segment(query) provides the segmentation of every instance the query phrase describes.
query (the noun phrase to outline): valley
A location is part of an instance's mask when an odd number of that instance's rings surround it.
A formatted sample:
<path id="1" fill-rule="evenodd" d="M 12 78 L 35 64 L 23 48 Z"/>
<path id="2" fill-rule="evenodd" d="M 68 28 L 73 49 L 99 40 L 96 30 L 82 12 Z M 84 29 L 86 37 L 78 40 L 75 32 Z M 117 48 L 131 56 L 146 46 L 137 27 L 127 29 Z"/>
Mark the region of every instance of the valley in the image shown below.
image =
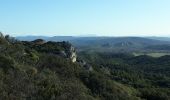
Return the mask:
<path id="1" fill-rule="evenodd" d="M 64 40 L 62 41 L 55 41 L 38 38 L 33 38 L 36 40 L 19 40 L 12 37 L 8 35 L 5 36 L 1 33 L 0 42 L 0 89 L 0 99 L 5 100 L 77 100 L 114 100 L 137 100 L 170 100 L 170 57 L 168 51 L 169 48 L 165 48 L 169 45 L 168 42 L 147 39 L 139 38 L 116 38 L 114 41 L 114 38 L 82 38 L 77 40 L 73 39 L 69 41 Z M 163 49 L 153 48 L 157 45 L 162 46 L 166 47 Z M 153 47 L 146 49 L 148 46 Z M 151 43 L 152 40 L 155 43 Z"/>
<path id="2" fill-rule="evenodd" d="M 170 0 L 0 0 L 0 73 L 0 100 L 170 100 L 170 15 Z"/>

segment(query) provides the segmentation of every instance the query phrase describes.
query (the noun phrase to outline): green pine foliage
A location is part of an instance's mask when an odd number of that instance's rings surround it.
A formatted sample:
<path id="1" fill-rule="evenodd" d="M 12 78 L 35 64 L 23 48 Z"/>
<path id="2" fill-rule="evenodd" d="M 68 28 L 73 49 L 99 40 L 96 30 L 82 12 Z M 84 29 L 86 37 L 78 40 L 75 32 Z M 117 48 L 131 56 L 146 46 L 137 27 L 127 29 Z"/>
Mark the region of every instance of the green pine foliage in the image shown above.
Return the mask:
<path id="1" fill-rule="evenodd" d="M 90 52 L 81 52 L 79 55 L 84 59 L 93 65 L 100 72 L 104 74 L 113 80 L 124 85 L 135 89 L 137 96 L 141 98 L 141 99 L 152 100 L 169 100 L 170 98 L 170 56 L 164 56 L 159 58 L 155 58 L 147 56 L 140 56 L 136 57 L 132 55 L 126 54 L 105 53 L 100 53 L 94 52 L 88 53 Z"/>
<path id="2" fill-rule="evenodd" d="M 72 61 L 62 56 L 57 54 L 62 51 L 68 52 L 71 44 L 67 42 L 47 42 L 45 43 L 41 40 L 31 42 L 23 41 L 18 41 L 13 38 L 9 36 L 1 36 L 0 39 L 0 100 L 170 100 L 170 89 L 169 91 L 170 84 L 170 67 L 169 69 L 170 61 L 170 57 L 168 56 L 160 58 L 155 58 L 144 56 L 135 57 L 131 55 L 104 53 L 91 53 L 83 52 L 79 54 L 79 58 L 83 59 L 89 63 L 93 67 L 92 71 L 85 70 L 78 62 L 73 63 Z M 34 43 L 36 42 L 40 44 Z"/>

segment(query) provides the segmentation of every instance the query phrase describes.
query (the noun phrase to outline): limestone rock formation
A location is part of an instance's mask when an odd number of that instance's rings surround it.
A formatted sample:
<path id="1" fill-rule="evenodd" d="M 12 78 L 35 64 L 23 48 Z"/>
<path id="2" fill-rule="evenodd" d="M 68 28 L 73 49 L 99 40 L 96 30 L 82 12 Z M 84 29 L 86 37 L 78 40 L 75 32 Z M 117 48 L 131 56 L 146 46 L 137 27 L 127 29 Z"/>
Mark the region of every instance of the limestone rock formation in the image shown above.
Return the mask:
<path id="1" fill-rule="evenodd" d="M 72 62 L 76 62 L 77 60 L 77 56 L 75 48 L 72 46 L 70 46 L 68 53 L 68 57 L 70 58 Z"/>
<path id="2" fill-rule="evenodd" d="M 85 61 L 83 60 L 79 60 L 77 61 L 80 65 L 80 66 L 84 67 L 84 69 L 90 72 L 91 71 L 93 71 L 93 67 Z"/>

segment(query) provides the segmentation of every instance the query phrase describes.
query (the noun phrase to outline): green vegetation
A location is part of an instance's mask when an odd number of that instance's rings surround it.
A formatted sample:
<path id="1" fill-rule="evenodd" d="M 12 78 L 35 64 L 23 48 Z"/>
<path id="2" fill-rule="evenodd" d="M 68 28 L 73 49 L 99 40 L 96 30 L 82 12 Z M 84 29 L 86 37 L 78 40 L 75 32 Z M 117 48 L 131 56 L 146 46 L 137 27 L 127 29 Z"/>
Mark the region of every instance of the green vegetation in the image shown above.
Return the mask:
<path id="1" fill-rule="evenodd" d="M 1 36 L 0 39 L 0 100 L 170 100 L 170 94 L 170 57 L 166 56 L 158 58 L 154 58 L 146 56 L 140 56 L 136 57 L 132 55 L 128 54 L 103 53 L 87 52 L 80 52 L 78 57 L 78 61 L 74 63 L 69 59 L 71 44 L 67 42 L 46 42 L 40 39 L 36 41 L 29 42 L 25 41 L 18 41 L 8 36 Z M 93 70 L 88 70 L 78 62 L 83 59 L 90 65 L 93 67 Z"/>
<path id="2" fill-rule="evenodd" d="M 134 52 L 133 54 L 134 56 L 138 56 L 145 55 L 153 57 L 160 57 L 168 55 L 170 55 L 170 53 L 166 53 L 162 52 L 163 53 L 159 52 L 155 52 L 151 53 L 152 52 L 148 53 L 150 52 L 146 53 L 138 52 L 140 53 L 138 53 Z"/>
<path id="3" fill-rule="evenodd" d="M 137 96 L 143 99 L 152 100 L 169 100 L 170 98 L 170 56 L 165 56 L 157 58 L 144 55 L 135 57 L 135 56 L 128 54 L 107 53 L 86 52 L 82 52 L 78 54 L 84 59 L 94 66 L 95 69 L 103 73 L 111 79 L 124 85 L 133 88 L 136 92 Z"/>
<path id="4" fill-rule="evenodd" d="M 105 100 L 111 100 L 115 97 L 115 100 L 123 99 L 121 100 L 132 99 L 137 99 L 134 89 L 123 85 L 112 80 L 110 78 L 95 70 L 90 72 L 86 70 L 78 63 L 74 63 L 69 59 L 66 58 L 70 51 L 71 44 L 67 42 L 44 42 L 41 40 L 30 42 L 22 41 L 24 42 L 18 41 L 8 36 L 5 36 L 9 38 L 0 37 L 1 42 L 0 45 L 1 49 L 0 56 L 0 99 L 3 100 Z M 65 53 L 66 57 L 61 55 L 61 51 Z"/>

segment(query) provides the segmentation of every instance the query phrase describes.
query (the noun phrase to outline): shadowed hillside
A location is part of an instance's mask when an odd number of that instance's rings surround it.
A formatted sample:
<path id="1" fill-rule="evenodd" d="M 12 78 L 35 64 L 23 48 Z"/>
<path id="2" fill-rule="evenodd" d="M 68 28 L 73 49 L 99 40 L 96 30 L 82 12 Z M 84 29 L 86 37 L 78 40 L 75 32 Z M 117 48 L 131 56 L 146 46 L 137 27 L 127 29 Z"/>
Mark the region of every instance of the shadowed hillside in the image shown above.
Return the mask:
<path id="1" fill-rule="evenodd" d="M 111 100 L 114 98 L 117 100 L 135 99 L 136 100 L 141 98 L 136 95 L 136 90 L 132 87 L 127 86 L 117 82 L 100 72 L 95 69 L 84 60 L 79 57 L 77 59 L 77 54 L 74 48 L 70 43 L 66 42 L 57 42 L 47 41 L 39 39 L 32 41 L 19 41 L 9 36 L 5 36 L 1 35 L 0 40 L 0 83 L 0 99 L 5 100 L 65 100 Z"/>
<path id="2" fill-rule="evenodd" d="M 135 56 L 130 53 L 100 52 L 92 52 L 86 51 L 76 52 L 76 50 L 72 44 L 68 42 L 62 42 L 46 41 L 42 39 L 37 39 L 33 41 L 19 41 L 8 35 L 4 37 L 1 33 L 0 42 L 0 99 L 5 100 L 169 100 L 170 98 L 170 73 L 169 75 L 170 69 L 170 57 L 166 56 L 155 58 L 145 55 L 140 56 Z M 128 47 L 133 45 L 132 40 L 140 41 L 136 38 L 123 38 L 123 41 L 117 40 L 115 46 L 123 46 Z M 104 45 L 105 48 L 109 45 Z M 147 42 L 146 39 L 143 43 Z M 123 42 L 124 40 L 129 42 Z M 154 40 L 147 40 L 152 41 Z"/>

